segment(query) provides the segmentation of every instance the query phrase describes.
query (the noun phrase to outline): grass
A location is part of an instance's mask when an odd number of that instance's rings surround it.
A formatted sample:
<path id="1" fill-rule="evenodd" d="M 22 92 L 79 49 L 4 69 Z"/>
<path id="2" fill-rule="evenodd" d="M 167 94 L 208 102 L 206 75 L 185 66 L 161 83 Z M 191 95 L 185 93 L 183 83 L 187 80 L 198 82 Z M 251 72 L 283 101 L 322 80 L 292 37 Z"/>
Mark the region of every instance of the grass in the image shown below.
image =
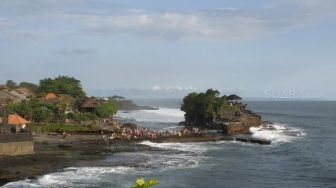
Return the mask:
<path id="1" fill-rule="evenodd" d="M 56 132 L 60 133 L 65 132 L 97 132 L 98 130 L 97 128 L 91 125 L 79 125 L 55 124 L 45 124 L 44 126 L 43 124 L 41 131 L 44 132 Z"/>

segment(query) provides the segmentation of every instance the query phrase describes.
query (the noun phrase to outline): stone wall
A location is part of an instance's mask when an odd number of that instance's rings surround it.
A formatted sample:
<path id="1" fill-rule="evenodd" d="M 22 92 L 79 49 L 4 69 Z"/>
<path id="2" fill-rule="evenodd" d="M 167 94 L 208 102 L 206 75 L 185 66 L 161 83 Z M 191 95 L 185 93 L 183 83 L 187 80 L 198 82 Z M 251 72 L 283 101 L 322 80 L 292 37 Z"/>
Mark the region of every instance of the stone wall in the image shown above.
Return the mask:
<path id="1" fill-rule="evenodd" d="M 18 155 L 24 155 L 33 154 L 34 152 L 34 142 L 32 141 L 26 141 L 22 142 L 14 142 L 0 143 L 0 156 L 3 155 L 15 156 Z"/>

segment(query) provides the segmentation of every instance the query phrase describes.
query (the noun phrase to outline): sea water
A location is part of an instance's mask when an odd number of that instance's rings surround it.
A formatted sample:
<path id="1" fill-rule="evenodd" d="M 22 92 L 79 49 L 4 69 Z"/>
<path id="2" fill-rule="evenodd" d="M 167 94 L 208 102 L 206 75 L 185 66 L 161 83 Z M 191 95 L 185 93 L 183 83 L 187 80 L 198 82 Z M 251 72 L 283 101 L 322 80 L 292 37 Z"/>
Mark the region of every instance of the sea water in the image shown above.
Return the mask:
<path id="1" fill-rule="evenodd" d="M 102 161 L 107 165 L 101 167 L 73 167 L 67 168 L 62 171 L 45 175 L 33 180 L 26 180 L 9 183 L 4 187 L 131 187 L 136 177 L 154 178 L 160 181 L 160 187 L 170 188 L 175 187 L 229 187 L 248 187 L 252 188 L 287 187 L 336 187 L 336 102 L 261 102 L 253 101 L 248 103 L 250 109 L 260 114 L 265 120 L 274 122 L 273 127 L 261 127 L 251 128 L 252 136 L 273 140 L 269 146 L 226 141 L 202 143 L 154 143 L 147 141 L 140 143 L 154 148 L 154 150 L 137 152 L 131 152 L 112 154 Z M 180 100 L 172 100 L 152 101 L 136 101 L 145 105 L 153 105 L 160 108 L 156 111 L 144 111 L 118 112 L 117 117 L 124 120 L 132 121 L 143 127 L 150 127 L 156 129 L 163 129 L 176 128 L 178 123 L 183 120 L 183 113 L 179 109 Z"/>

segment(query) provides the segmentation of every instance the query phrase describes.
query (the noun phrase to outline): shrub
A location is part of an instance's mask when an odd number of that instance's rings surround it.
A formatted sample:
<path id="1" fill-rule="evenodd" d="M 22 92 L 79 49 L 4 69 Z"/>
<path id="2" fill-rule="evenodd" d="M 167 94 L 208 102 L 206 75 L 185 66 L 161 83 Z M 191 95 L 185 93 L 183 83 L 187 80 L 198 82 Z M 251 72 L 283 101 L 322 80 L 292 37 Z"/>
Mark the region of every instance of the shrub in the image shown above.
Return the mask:
<path id="1" fill-rule="evenodd" d="M 138 178 L 135 183 L 135 186 L 131 188 L 147 188 L 152 187 L 158 185 L 159 185 L 159 181 L 154 179 L 151 179 L 146 182 L 144 179 L 145 178 Z"/>
<path id="2" fill-rule="evenodd" d="M 45 132 L 56 132 L 60 133 L 65 132 L 97 132 L 98 130 L 97 128 L 91 125 L 75 125 L 57 124 L 46 124 L 42 126 L 42 131 Z"/>

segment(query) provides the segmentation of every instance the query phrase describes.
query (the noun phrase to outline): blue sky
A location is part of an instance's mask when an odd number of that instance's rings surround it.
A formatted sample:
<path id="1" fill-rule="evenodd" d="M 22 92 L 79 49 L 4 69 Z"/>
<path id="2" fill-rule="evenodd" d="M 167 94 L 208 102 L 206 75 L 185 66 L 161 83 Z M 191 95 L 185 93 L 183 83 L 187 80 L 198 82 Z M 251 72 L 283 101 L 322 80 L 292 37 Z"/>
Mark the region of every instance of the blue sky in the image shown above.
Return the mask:
<path id="1" fill-rule="evenodd" d="M 196 90 L 203 90 L 211 87 L 220 90 L 224 93 L 237 93 L 245 97 L 272 98 L 313 98 L 336 99 L 335 75 L 336 71 L 335 55 L 336 49 L 336 1 L 332 0 L 226 0 L 101 0 L 0 0 L 0 63 L 1 67 L 0 82 L 10 79 L 19 82 L 23 80 L 35 82 L 42 78 L 63 75 L 73 76 L 81 80 L 86 90 L 90 93 L 131 89 L 142 90 L 163 95 L 168 92 L 171 96 Z"/>

